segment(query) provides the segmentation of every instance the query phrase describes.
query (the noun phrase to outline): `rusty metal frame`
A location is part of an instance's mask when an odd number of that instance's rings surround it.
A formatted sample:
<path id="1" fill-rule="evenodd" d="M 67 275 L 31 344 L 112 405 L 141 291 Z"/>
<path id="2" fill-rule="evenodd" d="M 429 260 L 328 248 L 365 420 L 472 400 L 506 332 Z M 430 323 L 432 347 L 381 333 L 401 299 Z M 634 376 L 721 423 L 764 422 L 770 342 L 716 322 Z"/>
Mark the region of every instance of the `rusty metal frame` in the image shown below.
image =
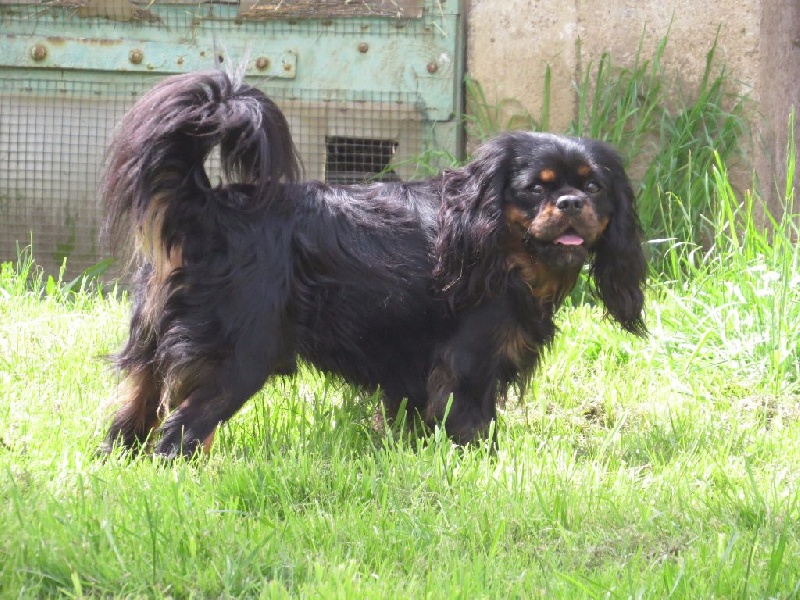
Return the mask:
<path id="1" fill-rule="evenodd" d="M 322 18 L 373 17 L 410 18 L 421 18 L 423 13 L 423 0 L 240 0 L 240 17 L 246 19 Z"/>

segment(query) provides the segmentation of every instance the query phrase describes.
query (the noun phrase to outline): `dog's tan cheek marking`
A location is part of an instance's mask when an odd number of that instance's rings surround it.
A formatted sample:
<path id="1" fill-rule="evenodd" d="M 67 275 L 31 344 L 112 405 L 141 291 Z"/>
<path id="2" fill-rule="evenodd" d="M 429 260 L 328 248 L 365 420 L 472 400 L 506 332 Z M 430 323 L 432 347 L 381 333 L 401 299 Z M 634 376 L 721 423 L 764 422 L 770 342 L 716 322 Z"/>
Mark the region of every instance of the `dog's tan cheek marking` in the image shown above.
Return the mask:
<path id="1" fill-rule="evenodd" d="M 515 206 L 509 206 L 505 208 L 506 219 L 509 225 L 515 226 L 522 231 L 527 231 L 529 227 L 531 219 L 526 212 Z"/>
<path id="2" fill-rule="evenodd" d="M 537 267 L 536 263 L 528 252 L 524 248 L 523 236 L 530 231 L 532 223 L 529 215 L 517 207 L 511 206 L 505 208 L 506 216 L 511 234 L 507 251 L 507 266 L 509 270 L 518 270 L 519 274 L 526 282 L 530 281 L 536 277 Z"/>
<path id="3" fill-rule="evenodd" d="M 561 219 L 564 215 L 553 205 L 548 203 L 541 208 L 536 216 L 532 221 L 529 228 L 530 233 L 536 238 L 546 237 L 546 231 Z"/>
<path id="4" fill-rule="evenodd" d="M 606 229 L 610 221 L 609 217 L 605 216 L 598 216 L 590 202 L 586 204 L 582 212 L 581 218 L 593 235 L 593 237 L 587 239 L 587 242 L 591 243 L 602 235 Z"/>
<path id="5" fill-rule="evenodd" d="M 560 210 L 556 208 L 554 204 L 549 203 L 542 207 L 536 220 L 547 220 L 555 218 L 560 218 L 562 214 Z"/>
<path id="6" fill-rule="evenodd" d="M 537 224 L 544 226 L 549 219 L 557 216 L 558 211 L 553 206 L 545 206 L 533 223 L 526 212 L 514 206 L 508 206 L 505 210 L 512 234 L 507 250 L 508 254 L 506 261 L 508 271 L 515 271 L 520 278 L 528 285 L 531 295 L 543 302 L 560 302 L 562 296 L 575 285 L 580 268 L 573 273 L 568 273 L 556 276 L 532 256 L 524 247 L 520 232 L 527 232 L 536 236 Z"/>
<path id="7" fill-rule="evenodd" d="M 556 179 L 556 172 L 551 169 L 544 169 L 540 171 L 539 176 L 540 181 L 547 183 L 553 183 Z"/>
<path id="8" fill-rule="evenodd" d="M 505 209 L 507 220 L 511 234 L 507 250 L 507 266 L 509 270 L 517 269 L 524 280 L 528 281 L 530 277 L 534 276 L 533 270 L 535 270 L 534 262 L 531 256 L 524 248 L 523 236 L 530 230 L 531 224 L 530 218 L 525 212 L 515 206 L 510 206 Z"/>

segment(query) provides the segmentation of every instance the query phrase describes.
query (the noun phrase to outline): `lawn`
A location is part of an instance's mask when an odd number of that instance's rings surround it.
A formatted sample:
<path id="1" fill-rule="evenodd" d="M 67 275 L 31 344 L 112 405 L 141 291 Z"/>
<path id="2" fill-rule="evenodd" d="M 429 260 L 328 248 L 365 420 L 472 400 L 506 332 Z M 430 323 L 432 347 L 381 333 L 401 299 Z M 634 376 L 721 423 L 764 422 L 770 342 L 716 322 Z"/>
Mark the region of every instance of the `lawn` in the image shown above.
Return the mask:
<path id="1" fill-rule="evenodd" d="M 208 459 L 163 464 L 150 458 L 97 460 L 93 455 L 107 425 L 116 377 L 102 358 L 123 342 L 129 306 L 124 293 L 42 277 L 28 260 L 3 265 L 0 275 L 0 596 L 413 598 L 796 597 L 800 589 L 800 374 L 800 256 L 796 226 L 785 218 L 769 236 L 749 218 L 755 198 L 733 196 L 722 171 L 716 170 L 717 216 L 705 223 L 714 236 L 706 248 L 672 240 L 647 242 L 655 261 L 647 296 L 648 338 L 639 339 L 617 331 L 590 298 L 577 293 L 559 315 L 561 333 L 524 397 L 511 399 L 500 414 L 498 451 L 482 446 L 455 448 L 439 430 L 424 438 L 373 430 L 375 399 L 307 369 L 297 378 L 274 380 L 222 429 Z"/>

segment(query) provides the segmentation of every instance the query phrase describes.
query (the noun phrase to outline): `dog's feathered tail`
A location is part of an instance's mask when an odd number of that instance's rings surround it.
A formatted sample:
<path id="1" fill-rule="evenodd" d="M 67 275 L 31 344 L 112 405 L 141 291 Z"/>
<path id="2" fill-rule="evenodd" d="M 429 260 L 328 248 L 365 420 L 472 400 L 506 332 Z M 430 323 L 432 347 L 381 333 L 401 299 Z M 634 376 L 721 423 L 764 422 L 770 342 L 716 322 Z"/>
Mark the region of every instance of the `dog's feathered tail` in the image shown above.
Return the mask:
<path id="1" fill-rule="evenodd" d="M 170 234 L 165 228 L 173 215 L 180 215 L 181 204 L 201 202 L 214 190 L 203 164 L 212 149 L 219 146 L 222 169 L 229 182 L 253 184 L 253 192 L 242 210 L 254 209 L 274 202 L 279 191 L 277 183 L 295 181 L 299 174 L 299 166 L 287 121 L 277 106 L 260 91 L 244 83 L 241 76 L 215 70 L 174 76 L 163 80 L 138 100 L 122 120 L 111 143 L 100 190 L 106 209 L 105 232 L 116 251 L 132 230 L 169 251 L 180 240 L 168 238 Z"/>
<path id="2" fill-rule="evenodd" d="M 157 428 L 176 399 L 185 400 L 190 392 L 212 384 L 221 344 L 213 309 L 186 311 L 184 306 L 209 307 L 220 289 L 204 285 L 207 280 L 218 282 L 229 275 L 228 262 L 215 255 L 226 250 L 218 244 L 227 225 L 248 223 L 248 212 L 268 209 L 285 197 L 280 183 L 297 180 L 299 167 L 286 119 L 276 105 L 260 91 L 242 82 L 242 77 L 217 70 L 174 76 L 163 80 L 136 102 L 117 127 L 109 151 L 100 189 L 106 210 L 105 233 L 116 253 L 124 250 L 133 236 L 136 289 L 129 338 L 124 348 L 111 358 L 125 376 L 120 392 L 121 403 L 102 450 L 108 451 L 120 441 L 127 449 L 143 445 L 152 429 Z M 213 149 L 218 148 L 226 183 L 247 185 L 213 185 L 203 165 Z M 222 266 L 211 274 L 196 265 L 216 258 Z M 205 438 L 217 422 L 213 412 L 201 436 Z M 176 452 L 167 444 L 162 452 Z"/>

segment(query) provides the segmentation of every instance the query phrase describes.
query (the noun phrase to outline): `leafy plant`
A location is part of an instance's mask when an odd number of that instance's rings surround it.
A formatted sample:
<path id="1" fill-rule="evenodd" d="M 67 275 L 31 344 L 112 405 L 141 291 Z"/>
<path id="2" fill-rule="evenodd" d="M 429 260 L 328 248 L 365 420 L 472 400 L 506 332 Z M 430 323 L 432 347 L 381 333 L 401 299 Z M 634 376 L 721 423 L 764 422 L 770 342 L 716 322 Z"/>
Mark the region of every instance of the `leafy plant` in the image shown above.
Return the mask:
<path id="1" fill-rule="evenodd" d="M 590 63 L 580 80 L 578 88 L 578 116 L 570 128 L 570 133 L 606 140 L 620 149 L 629 165 L 645 170 L 638 184 L 639 213 L 648 237 L 705 243 L 710 241 L 711 232 L 706 225 L 706 217 L 716 211 L 713 172 L 719 161 L 728 167 L 741 156 L 748 134 L 746 116 L 747 98 L 730 92 L 732 85 L 730 72 L 716 64 L 716 39 L 707 53 L 704 72 L 698 84 L 691 88 L 668 73 L 662 61 L 669 37 L 663 37 L 650 58 L 644 58 L 642 48 L 643 36 L 631 67 L 615 68 L 609 54 L 603 54 L 594 69 Z"/>
<path id="2" fill-rule="evenodd" d="M 485 140 L 504 131 L 523 130 L 536 131 L 545 131 L 549 128 L 550 112 L 551 80 L 551 70 L 549 64 L 545 69 L 542 91 L 542 105 L 539 119 L 534 118 L 526 108 L 516 99 L 502 99 L 496 102 L 490 102 L 487 98 L 484 90 L 480 83 L 469 75 L 465 76 L 464 82 L 466 94 L 467 112 L 464 116 L 466 130 L 469 138 L 480 141 Z"/>

